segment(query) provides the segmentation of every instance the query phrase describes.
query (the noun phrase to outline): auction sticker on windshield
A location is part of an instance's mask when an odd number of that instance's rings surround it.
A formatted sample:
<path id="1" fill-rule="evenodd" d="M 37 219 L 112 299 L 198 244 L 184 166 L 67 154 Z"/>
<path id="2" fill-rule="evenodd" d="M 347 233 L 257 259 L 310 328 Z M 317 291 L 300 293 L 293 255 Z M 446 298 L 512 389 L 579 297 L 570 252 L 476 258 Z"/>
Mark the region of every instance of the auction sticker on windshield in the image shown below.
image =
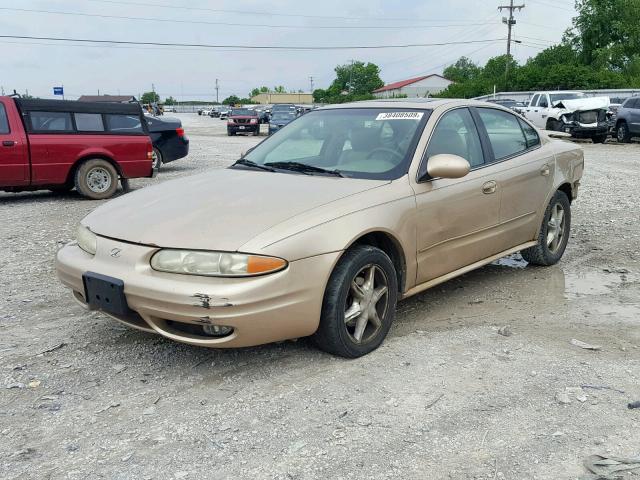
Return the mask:
<path id="1" fill-rule="evenodd" d="M 377 116 L 376 121 L 384 120 L 421 120 L 423 116 L 423 112 L 387 112 L 385 113 L 381 113 Z"/>

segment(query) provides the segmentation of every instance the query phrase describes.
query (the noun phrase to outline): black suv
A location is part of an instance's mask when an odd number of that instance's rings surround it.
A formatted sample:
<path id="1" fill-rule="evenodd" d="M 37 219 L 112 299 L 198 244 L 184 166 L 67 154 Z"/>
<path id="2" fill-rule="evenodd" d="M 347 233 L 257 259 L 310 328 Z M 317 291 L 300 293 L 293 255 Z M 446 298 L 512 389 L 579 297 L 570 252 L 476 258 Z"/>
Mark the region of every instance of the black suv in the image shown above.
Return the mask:
<path id="1" fill-rule="evenodd" d="M 622 143 L 626 143 L 630 142 L 631 138 L 636 136 L 640 137 L 640 95 L 626 100 L 617 111 L 616 122 L 616 136 L 618 141 Z"/>

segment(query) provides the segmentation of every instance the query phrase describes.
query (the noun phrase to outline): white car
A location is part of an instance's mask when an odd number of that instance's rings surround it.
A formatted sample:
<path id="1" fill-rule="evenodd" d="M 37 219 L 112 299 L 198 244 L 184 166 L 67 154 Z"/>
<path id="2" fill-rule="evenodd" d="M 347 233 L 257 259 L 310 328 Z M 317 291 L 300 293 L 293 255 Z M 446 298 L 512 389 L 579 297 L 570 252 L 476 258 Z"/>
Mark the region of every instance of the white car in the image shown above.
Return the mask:
<path id="1" fill-rule="evenodd" d="M 606 141 L 609 130 L 609 124 L 607 114 L 610 103 L 609 97 L 589 97 L 582 92 L 570 91 L 552 91 L 550 92 L 539 92 L 535 93 L 528 105 L 524 110 L 524 116 L 538 128 L 554 131 L 560 131 L 571 134 L 574 138 L 590 138 L 596 143 L 602 143 Z"/>

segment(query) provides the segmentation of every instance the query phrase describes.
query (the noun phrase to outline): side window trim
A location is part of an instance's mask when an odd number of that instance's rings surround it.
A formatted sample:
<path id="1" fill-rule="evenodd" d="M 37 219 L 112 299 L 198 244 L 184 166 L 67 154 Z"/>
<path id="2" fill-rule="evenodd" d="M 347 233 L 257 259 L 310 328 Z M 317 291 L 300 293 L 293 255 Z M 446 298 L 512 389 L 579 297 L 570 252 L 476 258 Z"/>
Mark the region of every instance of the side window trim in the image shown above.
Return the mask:
<path id="1" fill-rule="evenodd" d="M 442 119 L 452 111 L 465 109 L 469 112 L 476 127 L 476 130 L 480 139 L 484 163 L 472 168 L 471 171 L 486 167 L 488 165 L 487 160 L 487 156 L 478 124 L 473 111 L 474 107 L 466 106 L 457 106 L 445 111 L 442 115 L 440 115 L 430 133 L 424 150 L 422 153 L 421 158 L 416 175 L 416 184 L 432 182 L 433 179 L 429 178 L 421 181 L 419 179 L 423 172 L 423 166 L 426 173 L 426 163 L 428 162 L 427 153 L 431 142 L 438 126 Z M 423 130 L 426 126 L 426 123 Z"/>
<path id="2" fill-rule="evenodd" d="M 484 124 L 479 115 L 479 113 L 476 107 L 470 107 L 471 113 L 477 128 L 479 134 L 483 152 L 484 153 L 485 161 L 483 165 L 478 168 L 483 168 L 490 165 L 496 163 L 495 154 L 492 146 L 490 140 L 488 133 Z"/>

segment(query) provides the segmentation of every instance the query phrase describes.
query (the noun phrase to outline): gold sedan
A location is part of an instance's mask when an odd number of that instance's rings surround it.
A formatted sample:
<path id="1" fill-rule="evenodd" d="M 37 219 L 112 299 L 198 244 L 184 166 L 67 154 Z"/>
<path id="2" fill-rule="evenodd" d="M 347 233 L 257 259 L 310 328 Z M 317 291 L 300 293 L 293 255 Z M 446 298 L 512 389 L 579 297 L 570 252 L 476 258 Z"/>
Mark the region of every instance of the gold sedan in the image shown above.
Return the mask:
<path id="1" fill-rule="evenodd" d="M 573 144 L 552 139 L 523 118 L 497 105 L 470 101 L 444 100 L 440 101 L 367 102 L 322 108 L 304 115 L 258 145 L 229 168 L 146 188 L 109 202 L 86 217 L 78 228 L 77 241 L 59 250 L 56 261 L 58 276 L 84 307 L 103 312 L 129 326 L 194 345 L 212 347 L 239 347 L 310 336 L 321 349 L 344 357 L 358 357 L 378 348 L 391 328 L 397 301 L 517 251 L 531 264 L 552 265 L 561 259 L 570 236 L 571 204 L 576 197 L 584 165 L 582 149 Z"/>

